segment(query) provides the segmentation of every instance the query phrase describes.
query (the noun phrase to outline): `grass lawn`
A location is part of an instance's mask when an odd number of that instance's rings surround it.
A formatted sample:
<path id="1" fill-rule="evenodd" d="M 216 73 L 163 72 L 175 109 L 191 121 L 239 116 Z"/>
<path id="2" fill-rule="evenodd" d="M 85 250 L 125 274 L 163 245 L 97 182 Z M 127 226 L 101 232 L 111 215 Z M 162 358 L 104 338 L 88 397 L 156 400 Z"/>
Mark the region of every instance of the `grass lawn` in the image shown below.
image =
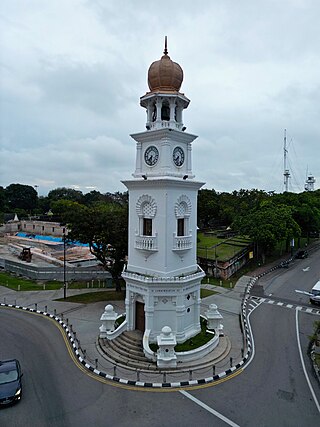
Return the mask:
<path id="1" fill-rule="evenodd" d="M 43 283 L 39 283 L 30 279 L 26 279 L 15 276 L 5 272 L 0 272 L 0 285 L 4 286 L 16 291 L 28 291 L 51 290 L 55 290 L 63 288 L 63 282 L 57 281 L 50 281 Z M 88 283 L 90 288 L 99 288 L 99 282 L 94 280 L 93 286 L 91 281 L 86 282 L 73 282 L 68 283 L 68 289 L 84 289 L 88 288 L 87 282 Z"/>
<path id="2" fill-rule="evenodd" d="M 20 291 L 26 291 L 43 290 L 43 284 L 39 284 L 34 281 L 27 279 L 25 279 L 11 275 L 5 272 L 0 272 L 0 285 L 5 286 L 13 290 L 18 290 L 20 285 Z M 54 282 L 46 282 L 46 290 L 51 290 L 60 289 L 64 283 L 52 281 Z"/>
<path id="3" fill-rule="evenodd" d="M 207 327 L 207 321 L 203 318 L 201 316 L 200 320 L 201 326 L 201 332 L 197 335 L 180 344 L 175 345 L 175 350 L 176 352 L 180 352 L 189 351 L 198 348 L 202 346 L 212 339 L 214 336 L 214 334 L 209 333 L 206 331 Z M 153 342 L 150 346 L 151 350 L 155 352 L 159 349 L 158 345 L 154 343 Z"/>
<path id="4" fill-rule="evenodd" d="M 239 252 L 243 250 L 250 242 L 250 240 L 244 237 L 236 237 L 228 239 L 228 243 L 224 243 L 227 239 L 218 238 L 214 235 L 210 235 L 208 236 L 203 233 L 198 233 L 197 238 L 198 238 L 197 249 L 197 255 L 201 257 L 213 260 L 217 258 L 220 260 L 225 260 L 229 259 L 234 256 Z"/>
<path id="5" fill-rule="evenodd" d="M 200 293 L 201 298 L 205 298 L 212 295 L 216 294 L 218 293 L 212 290 L 206 289 L 202 289 L 201 288 Z"/>
<path id="6" fill-rule="evenodd" d="M 230 280 L 225 280 L 218 278 L 216 278 L 209 276 L 203 278 L 201 283 L 204 284 L 209 284 L 215 286 L 220 286 L 226 288 L 233 288 L 237 280 L 237 279 L 234 274 L 234 276 L 231 277 Z"/>
<path id="7" fill-rule="evenodd" d="M 104 301 L 108 302 L 109 301 L 113 301 L 124 300 L 125 298 L 125 291 L 118 292 L 114 291 L 99 291 L 97 292 L 85 293 L 68 297 L 65 299 L 61 298 L 56 300 L 59 301 L 70 302 L 87 304 L 99 302 Z"/>

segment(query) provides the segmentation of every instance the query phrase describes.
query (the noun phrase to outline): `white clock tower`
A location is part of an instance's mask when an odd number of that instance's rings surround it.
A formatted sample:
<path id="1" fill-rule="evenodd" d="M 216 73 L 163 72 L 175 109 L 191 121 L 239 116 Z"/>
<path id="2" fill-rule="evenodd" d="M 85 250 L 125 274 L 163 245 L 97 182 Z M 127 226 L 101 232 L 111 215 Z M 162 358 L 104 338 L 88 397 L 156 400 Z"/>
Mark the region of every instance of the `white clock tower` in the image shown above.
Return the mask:
<path id="1" fill-rule="evenodd" d="M 177 342 L 182 342 L 200 332 L 200 284 L 204 274 L 196 261 L 197 223 L 197 192 L 203 184 L 194 180 L 192 169 L 192 142 L 198 137 L 185 132 L 186 128 L 183 123 L 183 110 L 188 107 L 190 101 L 180 90 L 183 78 L 183 72 L 180 66 L 169 58 L 166 40 L 164 54 L 160 60 L 152 63 L 148 72 L 148 83 L 150 91 L 140 98 L 140 105 L 146 109 L 147 116 L 146 131 L 130 135 L 136 142 L 136 164 L 132 180 L 123 181 L 129 192 L 129 245 L 128 264 L 122 275 L 126 282 L 126 317 L 128 330 L 140 329 L 144 332 L 148 332 L 149 340 L 155 342 L 163 327 L 168 325 L 175 335 Z"/>

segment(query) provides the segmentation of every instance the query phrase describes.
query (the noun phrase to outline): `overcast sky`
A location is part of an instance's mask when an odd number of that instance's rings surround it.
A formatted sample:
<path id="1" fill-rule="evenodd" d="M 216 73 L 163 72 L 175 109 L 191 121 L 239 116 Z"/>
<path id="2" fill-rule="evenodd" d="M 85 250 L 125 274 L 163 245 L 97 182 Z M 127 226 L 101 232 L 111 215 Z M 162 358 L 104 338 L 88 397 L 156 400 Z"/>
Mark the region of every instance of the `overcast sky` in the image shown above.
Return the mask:
<path id="1" fill-rule="evenodd" d="M 135 141 L 128 135 L 145 130 L 146 112 L 139 104 L 139 98 L 147 92 L 147 72 L 151 63 L 162 56 L 164 36 L 168 35 L 168 48 L 171 59 L 180 64 L 184 71 L 184 79 L 181 90 L 192 101 L 183 116 L 187 131 L 200 136 L 193 142 L 193 169 L 197 180 L 206 182 L 205 186 L 220 192 L 256 188 L 268 191 L 283 192 L 283 133 L 287 128 L 288 164 L 291 174 L 289 190 L 302 192 L 307 170 L 317 178 L 315 188 L 320 188 L 320 0 L 214 0 L 208 1 L 82 0 L 1 0 L 0 11 L 1 102 L 0 107 L 0 185 L 5 187 L 11 183 L 37 185 L 40 196 L 53 189 L 62 186 L 80 189 L 84 194 L 94 189 L 103 192 L 126 191 L 120 181 L 131 177 L 135 164 Z"/>

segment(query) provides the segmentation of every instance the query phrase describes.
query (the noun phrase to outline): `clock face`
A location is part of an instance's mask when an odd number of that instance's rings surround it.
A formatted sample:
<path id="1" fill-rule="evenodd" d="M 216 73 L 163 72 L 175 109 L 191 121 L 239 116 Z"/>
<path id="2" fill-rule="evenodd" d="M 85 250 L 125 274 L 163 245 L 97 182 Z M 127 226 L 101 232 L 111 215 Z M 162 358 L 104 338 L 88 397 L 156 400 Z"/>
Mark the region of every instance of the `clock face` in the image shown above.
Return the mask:
<path id="1" fill-rule="evenodd" d="M 176 166 L 180 166 L 179 167 L 183 165 L 185 156 L 184 153 L 183 149 L 180 147 L 176 147 L 173 151 L 173 160 Z"/>
<path id="2" fill-rule="evenodd" d="M 157 148 L 154 146 L 149 146 L 146 150 L 144 156 L 144 157 L 146 164 L 150 166 L 154 166 L 157 162 L 159 157 L 159 153 Z"/>

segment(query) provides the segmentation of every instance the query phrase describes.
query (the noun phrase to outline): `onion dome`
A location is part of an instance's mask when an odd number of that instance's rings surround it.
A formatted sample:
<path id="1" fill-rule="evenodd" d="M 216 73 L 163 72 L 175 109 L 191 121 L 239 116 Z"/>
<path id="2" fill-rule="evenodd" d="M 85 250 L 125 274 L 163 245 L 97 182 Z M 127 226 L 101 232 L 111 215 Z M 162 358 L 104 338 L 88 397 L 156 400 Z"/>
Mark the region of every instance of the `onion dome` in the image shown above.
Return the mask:
<path id="1" fill-rule="evenodd" d="M 179 64 L 171 60 L 168 54 L 167 45 L 167 37 L 165 37 L 165 45 L 164 54 L 160 60 L 153 62 L 149 68 L 148 73 L 148 82 L 149 88 L 151 92 L 179 92 L 183 79 L 183 71 Z"/>

